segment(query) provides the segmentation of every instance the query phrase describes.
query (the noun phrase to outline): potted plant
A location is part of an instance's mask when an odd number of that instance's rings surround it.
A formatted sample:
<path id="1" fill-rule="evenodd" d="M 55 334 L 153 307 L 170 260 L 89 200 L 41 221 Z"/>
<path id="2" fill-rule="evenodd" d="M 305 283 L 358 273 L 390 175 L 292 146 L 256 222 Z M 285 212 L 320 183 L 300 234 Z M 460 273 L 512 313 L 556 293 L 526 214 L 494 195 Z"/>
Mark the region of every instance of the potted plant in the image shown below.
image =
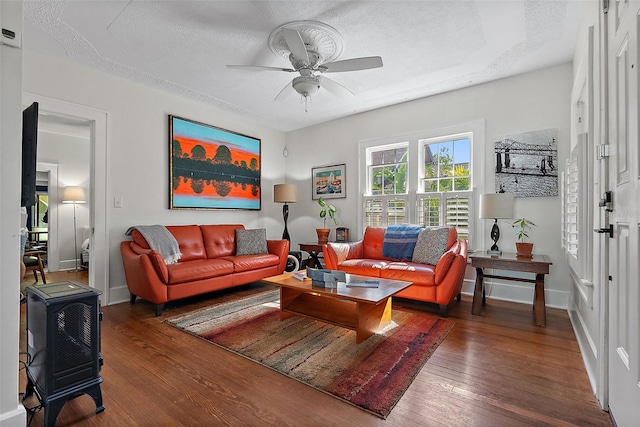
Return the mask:
<path id="1" fill-rule="evenodd" d="M 533 226 L 537 226 L 533 222 L 523 217 L 524 218 L 517 219 L 512 223 L 512 227 L 517 229 L 516 235 L 518 242 L 516 242 L 516 252 L 518 257 L 531 258 L 532 256 L 533 243 L 525 242 L 525 238 L 529 238 L 528 232 L 532 229 Z"/>
<path id="2" fill-rule="evenodd" d="M 318 204 L 320 205 L 321 209 L 319 213 L 320 218 L 323 219 L 323 228 L 317 228 L 316 231 L 318 239 L 318 244 L 325 244 L 328 242 L 329 236 L 331 230 L 328 228 L 326 228 L 326 223 L 327 217 L 331 218 L 337 226 L 338 222 L 335 216 L 337 210 L 335 206 L 328 203 L 321 196 L 318 200 Z"/>

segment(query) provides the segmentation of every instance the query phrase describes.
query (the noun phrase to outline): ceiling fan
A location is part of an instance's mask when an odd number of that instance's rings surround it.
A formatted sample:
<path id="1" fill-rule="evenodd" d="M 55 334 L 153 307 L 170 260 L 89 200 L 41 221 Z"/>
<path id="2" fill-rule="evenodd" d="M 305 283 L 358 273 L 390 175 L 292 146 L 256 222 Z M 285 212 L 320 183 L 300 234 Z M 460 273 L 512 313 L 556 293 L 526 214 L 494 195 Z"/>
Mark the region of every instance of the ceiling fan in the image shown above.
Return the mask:
<path id="1" fill-rule="evenodd" d="M 300 94 L 305 99 L 305 112 L 308 98 L 322 88 L 335 95 L 344 98 L 354 95 L 350 90 L 335 81 L 319 74 L 365 70 L 383 67 L 382 59 L 378 56 L 354 58 L 338 61 L 333 61 L 342 54 L 343 44 L 342 36 L 333 28 L 323 23 L 312 21 L 296 21 L 279 27 L 270 34 L 269 45 L 274 53 L 287 59 L 291 62 L 291 68 L 275 67 L 252 65 L 227 65 L 228 68 L 252 71 L 272 71 L 295 72 L 300 74 L 285 86 L 275 98 L 275 100 L 283 100 L 294 91 Z"/>

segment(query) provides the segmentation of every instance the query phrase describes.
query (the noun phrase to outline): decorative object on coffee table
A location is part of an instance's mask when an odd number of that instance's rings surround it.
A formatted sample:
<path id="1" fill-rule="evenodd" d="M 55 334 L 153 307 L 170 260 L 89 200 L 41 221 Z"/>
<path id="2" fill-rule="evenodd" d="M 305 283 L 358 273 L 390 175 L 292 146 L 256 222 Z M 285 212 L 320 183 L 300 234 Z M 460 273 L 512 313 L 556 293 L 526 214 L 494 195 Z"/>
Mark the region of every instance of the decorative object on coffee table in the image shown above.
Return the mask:
<path id="1" fill-rule="evenodd" d="M 323 228 L 317 228 L 316 231 L 318 239 L 318 244 L 326 244 L 329 239 L 330 229 L 326 228 L 326 224 L 327 216 L 332 219 L 336 226 L 338 222 L 335 216 L 337 210 L 335 206 L 327 203 L 323 197 L 318 198 L 318 204 L 320 205 L 321 209 L 319 213 L 320 218 L 323 219 Z"/>
<path id="2" fill-rule="evenodd" d="M 283 239 L 290 241 L 290 236 L 287 227 L 287 223 L 289 211 L 288 203 L 297 203 L 297 187 L 292 184 L 275 184 L 273 190 L 274 198 L 274 202 L 280 203 L 284 203 L 283 208 L 283 216 L 284 224 Z"/>
<path id="3" fill-rule="evenodd" d="M 498 219 L 513 218 L 514 212 L 514 195 L 510 193 L 490 193 L 488 194 L 481 194 L 480 197 L 479 218 L 488 219 L 494 219 L 494 223 L 491 232 L 491 237 L 493 241 L 493 245 L 487 251 L 488 254 L 499 255 L 503 252 L 499 248 L 497 243 L 500 237 L 500 231 L 498 225 Z"/>

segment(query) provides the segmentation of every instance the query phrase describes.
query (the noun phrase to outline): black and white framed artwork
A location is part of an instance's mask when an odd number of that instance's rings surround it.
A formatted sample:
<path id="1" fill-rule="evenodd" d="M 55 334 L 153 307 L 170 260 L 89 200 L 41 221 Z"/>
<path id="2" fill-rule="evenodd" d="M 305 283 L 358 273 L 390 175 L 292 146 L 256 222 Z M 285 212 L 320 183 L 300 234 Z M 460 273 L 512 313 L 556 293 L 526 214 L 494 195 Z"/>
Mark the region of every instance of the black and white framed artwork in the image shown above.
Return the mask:
<path id="1" fill-rule="evenodd" d="M 495 187 L 497 192 L 513 193 L 517 197 L 535 197 L 558 196 L 558 168 L 557 129 L 547 129 L 504 136 L 494 142 L 495 168 Z"/>

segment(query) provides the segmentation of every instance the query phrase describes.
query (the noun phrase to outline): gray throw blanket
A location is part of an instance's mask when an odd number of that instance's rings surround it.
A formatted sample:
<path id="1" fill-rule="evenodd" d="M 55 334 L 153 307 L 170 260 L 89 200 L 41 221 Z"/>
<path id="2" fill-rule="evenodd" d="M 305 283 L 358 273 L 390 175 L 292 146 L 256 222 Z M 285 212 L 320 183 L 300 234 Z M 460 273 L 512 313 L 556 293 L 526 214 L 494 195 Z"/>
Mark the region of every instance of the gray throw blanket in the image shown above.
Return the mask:
<path id="1" fill-rule="evenodd" d="M 132 230 L 135 229 L 139 231 L 146 240 L 150 248 L 159 252 L 163 258 L 166 264 L 174 264 L 180 259 L 181 255 L 177 241 L 173 235 L 168 230 L 165 226 L 159 225 L 145 225 L 143 226 L 138 226 L 130 227 L 125 234 L 130 235 Z"/>

